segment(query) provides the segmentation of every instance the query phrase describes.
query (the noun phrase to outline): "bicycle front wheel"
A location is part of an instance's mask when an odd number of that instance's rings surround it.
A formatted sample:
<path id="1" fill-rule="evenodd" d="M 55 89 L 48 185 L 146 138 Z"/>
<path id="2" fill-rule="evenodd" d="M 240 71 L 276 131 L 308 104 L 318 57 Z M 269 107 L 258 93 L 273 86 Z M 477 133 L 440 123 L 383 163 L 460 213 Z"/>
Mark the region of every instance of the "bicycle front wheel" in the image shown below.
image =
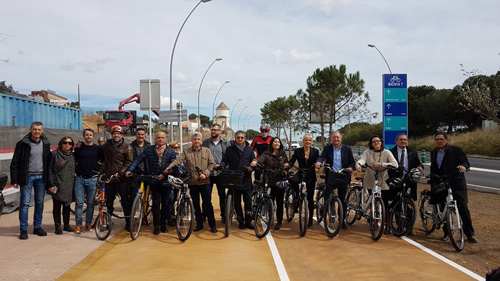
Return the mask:
<path id="1" fill-rule="evenodd" d="M 141 198 L 141 194 L 139 192 L 133 202 L 133 203 L 130 216 L 130 235 L 132 240 L 136 240 L 139 235 L 141 229 L 143 216 L 143 202 Z"/>
<path id="2" fill-rule="evenodd" d="M 100 214 L 97 216 L 95 224 L 95 231 L 96 235 L 99 240 L 104 240 L 110 235 L 111 231 L 112 224 L 111 221 L 111 215 L 106 211 L 100 210 Z"/>
<path id="3" fill-rule="evenodd" d="M 464 246 L 464 233 L 461 219 L 456 206 L 454 207 L 448 208 L 447 218 L 446 225 L 448 230 L 448 234 L 451 242 L 456 251 L 459 252 L 463 250 Z"/>
<path id="4" fill-rule="evenodd" d="M 254 228 L 255 233 L 258 238 L 262 238 L 266 236 L 270 229 L 274 219 L 274 209 L 272 200 L 269 198 L 263 198 L 259 204 L 256 210 L 254 218 L 255 225 Z"/>
<path id="5" fill-rule="evenodd" d="M 369 222 L 370 228 L 370 232 L 372 239 L 376 241 L 380 239 L 383 233 L 383 232 L 385 224 L 384 218 L 385 220 L 385 207 L 383 202 L 381 198 L 377 197 L 372 200 L 374 200 L 373 209 L 370 210 L 370 217 Z"/>
<path id="6" fill-rule="evenodd" d="M 343 207 L 341 202 L 339 198 L 335 196 L 328 200 L 325 206 L 325 221 L 324 226 L 326 234 L 331 238 L 335 237 L 339 232 L 342 224 L 343 218 Z"/>
<path id="7" fill-rule="evenodd" d="M 308 202 L 306 196 L 304 195 L 302 199 L 299 203 L 299 232 L 300 236 L 304 237 L 307 231 L 308 215 Z"/>
<path id="8" fill-rule="evenodd" d="M 230 235 L 232 220 L 234 206 L 233 201 L 233 194 L 229 193 L 227 196 L 226 200 L 225 209 L 225 237 L 227 237 Z"/>
<path id="9" fill-rule="evenodd" d="M 324 197 L 322 192 L 320 191 L 317 191 L 322 193 L 316 196 L 316 211 L 317 221 L 319 224 L 323 220 L 324 208 Z"/>
<path id="10" fill-rule="evenodd" d="M 397 202 L 392 209 L 391 212 L 390 222 L 390 226 L 392 233 L 396 236 L 400 237 L 408 234 L 412 229 L 414 225 L 416 216 L 415 206 L 414 201 L 410 198 L 403 198 Z"/>
<path id="11" fill-rule="evenodd" d="M 287 221 L 290 222 L 293 220 L 295 212 L 294 207 L 294 203 L 295 197 L 294 193 L 289 186 L 285 194 L 285 205 Z"/>
<path id="12" fill-rule="evenodd" d="M 424 196 L 421 200 L 420 209 L 419 207 L 420 216 L 423 228 L 426 233 L 432 233 L 436 227 L 435 221 L 434 218 L 434 206 L 430 204 L 430 197 L 428 196 Z"/>
<path id="13" fill-rule="evenodd" d="M 346 198 L 346 220 L 347 224 L 352 225 L 358 219 L 359 215 L 359 210 L 360 202 L 361 198 L 359 190 L 354 189 L 350 191 L 349 192 Z"/>
<path id="14" fill-rule="evenodd" d="M 151 224 L 152 222 L 153 217 L 152 214 L 152 196 L 151 192 L 148 192 L 145 197 L 147 199 L 143 201 L 143 217 L 144 223 L 146 226 Z"/>
<path id="15" fill-rule="evenodd" d="M 193 204 L 191 200 L 185 197 L 183 197 L 180 201 L 177 208 L 176 223 L 176 228 L 178 237 L 180 241 L 185 241 L 189 238 L 191 234 L 193 229 L 194 220 L 194 211 Z"/>

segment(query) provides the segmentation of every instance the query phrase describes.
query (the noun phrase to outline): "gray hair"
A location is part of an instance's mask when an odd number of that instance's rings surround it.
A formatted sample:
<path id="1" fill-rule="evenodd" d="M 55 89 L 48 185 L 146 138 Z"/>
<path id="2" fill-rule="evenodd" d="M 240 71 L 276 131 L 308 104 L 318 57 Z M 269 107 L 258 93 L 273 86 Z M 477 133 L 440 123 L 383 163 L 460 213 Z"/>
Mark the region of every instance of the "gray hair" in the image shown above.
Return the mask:
<path id="1" fill-rule="evenodd" d="M 330 136 L 330 138 L 333 134 L 338 133 L 342 138 L 343 136 L 343 134 L 339 131 L 338 130 L 333 132 L 332 133 Z"/>
<path id="2" fill-rule="evenodd" d="M 194 132 L 191 138 L 193 139 L 193 138 L 197 137 L 202 138 L 202 134 L 199 132 Z"/>

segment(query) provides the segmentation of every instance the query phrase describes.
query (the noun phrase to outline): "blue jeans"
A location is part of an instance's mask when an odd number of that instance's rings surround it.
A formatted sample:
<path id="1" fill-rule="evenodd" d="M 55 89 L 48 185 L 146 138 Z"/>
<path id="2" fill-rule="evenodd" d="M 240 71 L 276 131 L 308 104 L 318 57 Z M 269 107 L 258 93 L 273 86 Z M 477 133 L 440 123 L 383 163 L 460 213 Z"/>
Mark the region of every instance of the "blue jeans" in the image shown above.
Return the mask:
<path id="1" fill-rule="evenodd" d="M 45 185 L 42 174 L 38 175 L 28 175 L 28 181 L 26 186 L 20 186 L 20 204 L 19 211 L 20 231 L 27 231 L 28 227 L 28 214 L 29 206 L 31 199 L 32 190 L 34 189 L 34 200 L 35 204 L 34 215 L 34 228 L 41 228 L 43 215 L 44 203 L 45 189 Z"/>
<path id="2" fill-rule="evenodd" d="M 93 178 L 87 179 L 81 177 L 77 177 L 75 181 L 74 191 L 76 204 L 75 211 L 75 220 L 77 226 L 82 226 L 83 209 L 84 199 L 87 198 L 87 202 L 86 203 L 87 207 L 86 212 L 86 225 L 91 225 L 92 223 L 93 216 L 95 204 L 94 199 L 95 199 L 97 178 Z"/>

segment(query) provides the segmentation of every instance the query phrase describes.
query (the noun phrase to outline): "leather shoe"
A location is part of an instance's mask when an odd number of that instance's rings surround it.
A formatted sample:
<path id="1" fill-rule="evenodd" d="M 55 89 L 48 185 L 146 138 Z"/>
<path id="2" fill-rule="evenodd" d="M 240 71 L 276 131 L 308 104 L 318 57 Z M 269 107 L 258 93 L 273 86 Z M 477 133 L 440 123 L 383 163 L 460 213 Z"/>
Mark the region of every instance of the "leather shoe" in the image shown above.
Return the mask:
<path id="1" fill-rule="evenodd" d="M 442 237 L 442 241 L 449 241 L 449 237 L 450 236 L 446 235 Z"/>
<path id="2" fill-rule="evenodd" d="M 20 233 L 19 238 L 20 240 L 24 240 L 28 239 L 28 235 L 26 230 L 22 230 Z"/>
<path id="3" fill-rule="evenodd" d="M 202 225 L 198 225 L 194 228 L 194 232 L 197 232 L 203 230 L 203 226 Z"/>
<path id="4" fill-rule="evenodd" d="M 155 235 L 159 235 L 160 231 L 161 230 L 157 227 L 155 227 L 153 233 Z"/>
<path id="5" fill-rule="evenodd" d="M 60 226 L 55 226 L 55 234 L 58 235 L 62 235 L 63 233 L 63 232 Z"/>
<path id="6" fill-rule="evenodd" d="M 308 222 L 308 223 L 307 227 L 310 228 L 314 227 L 313 226 L 313 221 L 311 217 Z"/>
<path id="7" fill-rule="evenodd" d="M 214 226 L 210 227 L 211 234 L 212 233 L 217 233 L 217 228 Z"/>
<path id="8" fill-rule="evenodd" d="M 74 229 L 68 225 L 64 225 L 64 226 L 63 230 L 67 232 L 74 232 Z"/>
<path id="9" fill-rule="evenodd" d="M 36 228 L 33 230 L 33 234 L 35 234 L 39 236 L 47 236 L 47 233 L 41 228 Z"/>
<path id="10" fill-rule="evenodd" d="M 249 224 L 245 224 L 245 227 L 252 230 L 254 229 L 254 227 L 250 222 Z"/>
<path id="11" fill-rule="evenodd" d="M 244 222 L 239 222 L 239 229 L 245 229 L 245 225 Z"/>
<path id="12" fill-rule="evenodd" d="M 341 228 L 345 230 L 347 230 L 347 224 L 344 222 L 343 221 Z"/>
<path id="13" fill-rule="evenodd" d="M 161 225 L 160 230 L 162 233 L 168 233 L 168 230 L 166 225 Z"/>
<path id="14" fill-rule="evenodd" d="M 414 235 L 413 231 L 411 231 L 406 235 L 409 236 L 414 236 Z"/>
<path id="15" fill-rule="evenodd" d="M 473 243 L 478 243 L 478 241 L 476 237 L 475 236 L 471 236 L 467 238 L 468 242 Z"/>
<path id="16" fill-rule="evenodd" d="M 277 223 L 274 228 L 274 230 L 279 230 L 281 226 L 281 223 Z"/>

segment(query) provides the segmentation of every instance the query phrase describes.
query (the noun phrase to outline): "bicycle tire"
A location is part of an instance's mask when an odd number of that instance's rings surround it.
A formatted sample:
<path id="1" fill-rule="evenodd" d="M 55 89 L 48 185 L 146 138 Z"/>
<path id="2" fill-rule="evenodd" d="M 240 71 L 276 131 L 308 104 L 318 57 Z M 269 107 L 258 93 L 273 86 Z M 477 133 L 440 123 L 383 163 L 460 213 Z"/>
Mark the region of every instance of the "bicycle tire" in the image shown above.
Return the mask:
<path id="1" fill-rule="evenodd" d="M 292 191 L 290 187 L 289 187 L 286 192 L 285 195 L 285 206 L 287 221 L 290 222 L 293 220 L 295 214 L 294 205 L 295 196 L 293 191 Z"/>
<path id="2" fill-rule="evenodd" d="M 132 240 L 136 240 L 139 235 L 141 229 L 143 216 L 143 205 L 142 196 L 139 192 L 133 202 L 130 217 L 130 235 Z"/>
<path id="3" fill-rule="evenodd" d="M 419 211 L 422 225 L 425 232 L 429 234 L 433 232 L 436 228 L 436 224 L 434 218 L 434 206 L 430 204 L 430 197 L 428 196 L 424 196 L 421 200 Z"/>
<path id="4" fill-rule="evenodd" d="M 266 236 L 269 231 L 274 220 L 274 208 L 272 200 L 269 198 L 263 198 L 257 207 L 254 218 L 255 225 L 254 228 L 255 233 L 258 238 L 262 238 Z"/>
<path id="5" fill-rule="evenodd" d="M 361 197 L 360 196 L 360 191 L 354 189 L 350 191 L 349 192 L 346 198 L 346 216 L 345 220 L 347 224 L 352 225 L 359 217 L 359 209 Z"/>
<path id="6" fill-rule="evenodd" d="M 408 234 L 413 228 L 415 221 L 416 217 L 416 213 L 414 201 L 410 198 L 404 197 L 398 201 L 394 206 L 391 211 L 390 222 L 390 227 L 392 232 L 395 236 L 400 237 Z"/>
<path id="7" fill-rule="evenodd" d="M 464 234 L 462 222 L 458 210 L 456 206 L 448 208 L 446 224 L 450 241 L 452 245 L 458 253 L 464 249 Z"/>
<path id="8" fill-rule="evenodd" d="M 370 233 L 373 240 L 378 241 L 381 237 L 383 233 L 385 224 L 385 207 L 383 202 L 381 198 L 377 197 L 373 199 L 374 201 L 374 210 L 371 210 L 370 215 L 369 223 L 370 227 Z"/>
<path id="9" fill-rule="evenodd" d="M 305 236 L 306 232 L 307 232 L 308 214 L 308 202 L 306 196 L 304 195 L 302 199 L 299 203 L 299 233 L 301 237 Z"/>
<path id="10" fill-rule="evenodd" d="M 317 195 L 315 207 L 316 207 L 316 215 L 317 221 L 319 224 L 323 220 L 324 208 L 324 194 L 321 190 L 321 193 Z"/>
<path id="11" fill-rule="evenodd" d="M 189 238 L 193 230 L 194 220 L 194 207 L 192 201 L 186 197 L 182 197 L 177 208 L 176 221 L 176 229 L 179 240 L 184 242 Z"/>
<path id="12" fill-rule="evenodd" d="M 233 199 L 233 194 L 229 193 L 227 196 L 225 206 L 225 237 L 227 237 L 230 235 L 232 220 L 232 209 L 234 208 Z"/>
<path id="13" fill-rule="evenodd" d="M 76 202 L 72 202 L 70 205 L 70 213 L 73 213 L 71 214 L 76 215 Z M 83 214 L 87 213 L 86 212 L 87 206 L 86 201 L 85 199 L 83 210 Z"/>
<path id="14" fill-rule="evenodd" d="M 328 237 L 332 238 L 338 235 L 340 231 L 343 219 L 343 207 L 341 201 L 338 197 L 335 196 L 328 200 L 326 206 L 325 204 L 324 226 L 325 231 Z"/>
<path id="15" fill-rule="evenodd" d="M 112 226 L 111 217 L 111 215 L 106 211 L 100 211 L 100 214 L 97 216 L 95 224 L 95 233 L 98 239 L 100 240 L 104 240 L 110 235 Z"/>
<path id="16" fill-rule="evenodd" d="M 152 214 L 152 196 L 151 192 L 148 192 L 147 197 L 147 201 L 144 201 L 143 203 L 145 207 L 144 214 L 144 222 L 146 226 L 150 225 L 152 222 L 153 217 Z"/>

